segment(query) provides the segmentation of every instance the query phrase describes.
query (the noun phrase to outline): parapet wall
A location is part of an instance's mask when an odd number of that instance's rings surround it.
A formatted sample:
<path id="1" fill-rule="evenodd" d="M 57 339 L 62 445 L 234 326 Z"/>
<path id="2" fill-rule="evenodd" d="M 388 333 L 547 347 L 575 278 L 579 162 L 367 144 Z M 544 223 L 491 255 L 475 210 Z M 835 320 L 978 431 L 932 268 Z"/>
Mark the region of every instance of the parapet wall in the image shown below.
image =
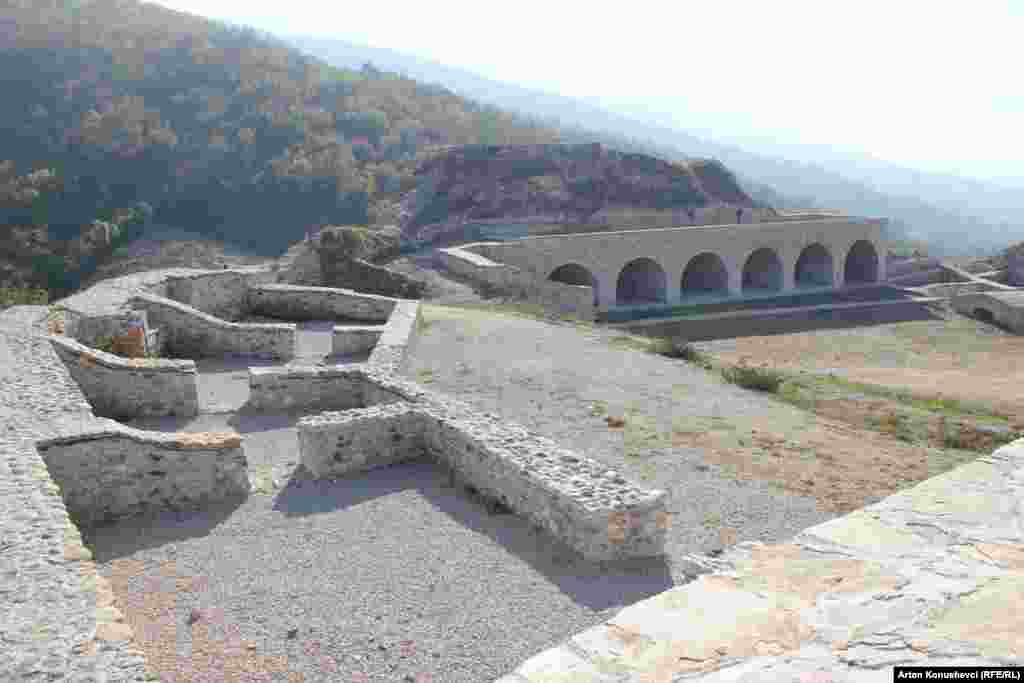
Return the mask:
<path id="1" fill-rule="evenodd" d="M 383 323 L 388 320 L 398 300 L 393 298 L 355 292 L 350 290 L 321 287 L 310 287 L 282 284 L 256 284 L 249 288 L 245 299 L 248 311 L 261 315 L 289 320 L 303 320 L 318 319 L 327 320 L 343 318 L 362 321 Z"/>
<path id="2" fill-rule="evenodd" d="M 38 441 L 37 446 L 53 480 L 60 488 L 67 510 L 82 524 L 105 522 L 158 509 L 191 509 L 211 502 L 246 495 L 250 489 L 246 460 L 238 434 L 161 433 L 136 430 L 111 421 L 107 426 L 73 435 Z"/>
<path id="3" fill-rule="evenodd" d="M 479 245 L 466 245 L 462 248 L 456 247 L 438 250 L 439 257 L 445 268 L 453 273 L 467 278 L 475 282 L 487 284 L 501 292 L 517 295 L 540 304 L 552 313 L 560 315 L 571 315 L 584 320 L 594 320 L 596 316 L 593 287 L 581 285 L 572 285 L 549 281 L 513 265 L 493 261 L 468 249 Z"/>
<path id="4" fill-rule="evenodd" d="M 163 347 L 171 354 L 192 357 L 205 357 L 229 354 L 240 354 L 282 359 L 294 358 L 296 330 L 295 324 L 248 324 L 232 323 L 173 300 L 155 295 L 138 294 L 129 301 L 132 306 L 146 310 L 150 324 L 161 329 Z"/>
<path id="5" fill-rule="evenodd" d="M 52 335 L 49 338 L 57 355 L 82 390 L 97 415 L 111 418 L 126 419 L 173 415 L 190 418 L 198 413 L 197 377 L 195 361 L 139 358 L 130 359 L 90 348 L 65 336 Z"/>

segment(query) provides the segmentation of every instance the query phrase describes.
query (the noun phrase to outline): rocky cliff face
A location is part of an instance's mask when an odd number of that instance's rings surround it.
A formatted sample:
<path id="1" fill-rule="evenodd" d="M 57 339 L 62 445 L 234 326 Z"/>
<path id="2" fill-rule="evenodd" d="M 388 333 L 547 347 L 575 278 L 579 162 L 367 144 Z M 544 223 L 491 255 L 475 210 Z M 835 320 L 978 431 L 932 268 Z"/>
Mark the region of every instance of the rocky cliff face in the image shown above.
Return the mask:
<path id="1" fill-rule="evenodd" d="M 670 163 L 645 155 L 624 153 L 596 145 L 464 146 L 445 149 L 423 162 L 417 170 L 419 188 L 404 199 L 400 221 L 403 239 L 432 241 L 457 237 L 467 223 L 492 221 L 558 223 L 571 227 L 592 222 L 596 216 L 628 209 L 670 213 L 711 206 L 756 207 L 760 206 L 744 193 L 733 175 L 717 161 Z"/>

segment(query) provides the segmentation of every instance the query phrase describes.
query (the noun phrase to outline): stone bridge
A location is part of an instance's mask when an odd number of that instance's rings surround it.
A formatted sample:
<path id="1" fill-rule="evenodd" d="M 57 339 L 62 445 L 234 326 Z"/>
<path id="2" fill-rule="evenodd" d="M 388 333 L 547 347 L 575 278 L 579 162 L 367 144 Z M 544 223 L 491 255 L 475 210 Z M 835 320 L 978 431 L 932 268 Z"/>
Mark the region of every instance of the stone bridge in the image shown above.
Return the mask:
<path id="1" fill-rule="evenodd" d="M 792 294 L 800 291 L 836 289 L 849 285 L 881 282 L 885 281 L 885 219 L 842 218 L 636 230 L 532 237 L 501 243 L 478 244 L 470 247 L 490 259 L 523 269 L 539 279 L 593 287 L 596 307 L 601 310 L 617 306 L 699 303 L 728 298 Z"/>

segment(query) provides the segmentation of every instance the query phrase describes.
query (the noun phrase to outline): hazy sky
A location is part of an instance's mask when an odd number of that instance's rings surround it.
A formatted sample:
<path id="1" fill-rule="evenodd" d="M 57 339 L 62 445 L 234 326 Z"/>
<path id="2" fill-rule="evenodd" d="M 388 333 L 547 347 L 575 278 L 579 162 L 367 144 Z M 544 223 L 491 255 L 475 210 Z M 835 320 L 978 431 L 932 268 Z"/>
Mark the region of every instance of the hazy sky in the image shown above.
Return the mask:
<path id="1" fill-rule="evenodd" d="M 985 178 L 1013 178 L 1024 186 L 1024 0 L 973 0 L 964 3 L 911 0 L 793 0 L 777 2 L 647 2 L 610 3 L 522 0 L 512 3 L 453 2 L 349 2 L 301 0 L 265 4 L 251 0 L 159 0 L 167 7 L 253 26 L 270 32 L 332 37 L 424 57 L 499 80 L 573 96 L 586 96 L 635 107 L 665 123 L 720 139 L 740 138 L 834 146 L 921 169 Z"/>

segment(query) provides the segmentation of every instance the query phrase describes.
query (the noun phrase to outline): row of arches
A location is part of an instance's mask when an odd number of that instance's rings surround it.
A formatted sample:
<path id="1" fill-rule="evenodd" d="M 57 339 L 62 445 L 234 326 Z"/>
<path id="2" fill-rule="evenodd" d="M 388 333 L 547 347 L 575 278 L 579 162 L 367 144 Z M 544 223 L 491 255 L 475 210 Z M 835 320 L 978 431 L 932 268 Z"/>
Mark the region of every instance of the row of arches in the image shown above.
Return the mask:
<path id="1" fill-rule="evenodd" d="M 651 258 L 641 257 L 628 262 L 619 273 L 616 285 L 616 305 L 630 305 L 667 302 L 667 275 L 658 262 Z M 727 296 L 729 292 L 729 279 L 727 267 L 721 257 L 711 252 L 704 252 L 691 258 L 681 276 L 680 286 L 683 297 L 705 295 Z M 783 286 L 783 263 L 774 249 L 763 247 L 750 254 L 743 266 L 741 283 L 745 295 L 782 291 Z M 797 288 L 834 286 L 834 263 L 830 251 L 819 242 L 803 248 L 795 265 L 794 282 Z M 864 240 L 854 243 L 845 258 L 843 276 L 845 284 L 873 283 L 878 281 L 878 253 L 871 242 Z M 549 280 L 568 284 L 594 287 L 595 305 L 598 300 L 598 281 L 586 267 L 571 262 L 556 268 L 549 276 Z"/>

